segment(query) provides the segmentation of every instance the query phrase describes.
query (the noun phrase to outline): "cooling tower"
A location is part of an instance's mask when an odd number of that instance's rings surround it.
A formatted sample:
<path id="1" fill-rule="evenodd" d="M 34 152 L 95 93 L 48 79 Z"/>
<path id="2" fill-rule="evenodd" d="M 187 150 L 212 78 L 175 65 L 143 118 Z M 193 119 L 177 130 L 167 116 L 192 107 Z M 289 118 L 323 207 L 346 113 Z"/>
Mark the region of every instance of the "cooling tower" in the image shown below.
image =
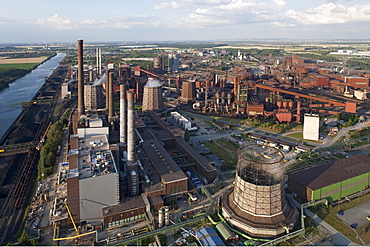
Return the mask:
<path id="1" fill-rule="evenodd" d="M 222 197 L 222 214 L 228 222 L 236 227 L 241 229 L 251 236 L 272 238 L 286 233 L 287 229 L 292 229 L 298 216 L 298 211 L 285 196 L 284 190 L 286 186 L 286 182 L 283 163 L 284 155 L 280 150 L 270 147 L 253 144 L 242 146 L 238 151 L 238 161 L 234 188 L 228 189 Z"/>
<path id="2" fill-rule="evenodd" d="M 163 101 L 162 88 L 162 84 L 160 81 L 153 79 L 149 79 L 147 83 L 144 87 L 143 100 L 142 107 L 142 111 L 151 110 L 162 111 L 163 109 Z"/>

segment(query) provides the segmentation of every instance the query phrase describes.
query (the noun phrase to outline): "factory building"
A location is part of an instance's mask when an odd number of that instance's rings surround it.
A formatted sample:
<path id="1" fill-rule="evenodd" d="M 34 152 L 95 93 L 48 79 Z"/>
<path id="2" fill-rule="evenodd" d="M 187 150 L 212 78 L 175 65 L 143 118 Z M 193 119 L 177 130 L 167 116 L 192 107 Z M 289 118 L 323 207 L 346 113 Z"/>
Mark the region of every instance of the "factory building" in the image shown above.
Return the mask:
<path id="1" fill-rule="evenodd" d="M 251 236 L 256 237 L 272 238 L 283 234 L 294 228 L 295 223 L 298 216 L 298 211 L 290 200 L 286 197 L 284 191 L 286 187 L 283 162 L 284 156 L 280 150 L 265 146 L 253 144 L 242 146 L 238 151 L 238 162 L 236 171 L 235 186 L 227 190 L 221 197 L 222 210 L 222 214 L 227 221 L 232 225 L 242 230 Z"/>
<path id="2" fill-rule="evenodd" d="M 152 110 L 161 111 L 163 110 L 163 101 L 162 88 L 162 84 L 160 81 L 153 79 L 149 78 L 149 79 L 145 86 L 144 87 L 143 100 L 142 107 L 142 111 Z"/>
<path id="3" fill-rule="evenodd" d="M 183 81 L 182 86 L 181 94 L 180 99 L 182 102 L 187 103 L 190 101 L 195 99 L 196 94 L 195 81 Z"/>
<path id="4" fill-rule="evenodd" d="M 225 244 L 214 228 L 210 227 L 205 227 L 207 228 L 203 228 L 196 232 L 196 234 L 197 238 L 201 244 L 201 246 L 224 246 Z"/>
<path id="5" fill-rule="evenodd" d="M 155 169 L 160 178 L 160 183 L 156 184 L 149 184 L 145 191 L 148 196 L 163 195 L 170 195 L 174 197 L 181 196 L 188 192 L 187 185 L 188 181 L 188 177 L 184 173 L 179 166 L 175 161 L 168 153 L 162 144 L 158 140 L 154 139 L 144 141 L 142 147 L 150 163 Z M 153 178 L 150 175 L 149 179 Z M 160 189 L 157 188 L 160 186 Z"/>
<path id="6" fill-rule="evenodd" d="M 67 201 L 72 214 L 75 221 L 79 223 L 85 222 L 91 224 L 100 224 L 102 217 L 102 208 L 108 206 L 114 205 L 119 203 L 119 179 L 117 167 L 111 151 L 109 149 L 107 129 L 99 125 L 98 121 L 89 121 L 98 126 L 94 128 L 78 129 L 78 134 L 70 136 L 70 149 L 68 155 L 68 170 L 66 170 L 67 196 Z"/>
<path id="7" fill-rule="evenodd" d="M 102 84 L 105 80 L 106 73 L 101 78 L 97 79 L 91 84 L 85 84 L 84 87 L 84 101 L 86 110 L 94 110 L 101 109 L 104 107 L 103 94 Z"/>
<path id="8" fill-rule="evenodd" d="M 144 196 L 139 196 L 127 199 L 122 203 L 102 208 L 103 222 L 103 227 L 108 228 L 127 225 L 132 223 L 136 223 L 145 220 L 145 215 L 147 211 L 148 202 L 145 201 Z"/>
<path id="9" fill-rule="evenodd" d="M 212 183 L 216 176 L 216 169 L 210 164 L 206 158 L 201 155 L 187 142 L 183 138 L 183 131 L 175 126 L 170 126 L 159 117 L 158 115 L 151 111 L 148 111 L 151 120 L 155 122 L 156 125 L 160 130 L 151 129 L 155 136 L 159 136 L 158 140 L 164 143 L 167 151 L 173 149 L 173 150 L 184 156 L 189 165 L 191 163 L 194 170 L 202 179 L 206 183 Z"/>
<path id="10" fill-rule="evenodd" d="M 322 199 L 326 199 L 330 202 L 338 200 L 352 194 L 363 190 L 369 188 L 370 184 L 370 157 L 364 154 L 358 154 L 358 155 L 313 167 L 300 171 L 289 174 L 288 182 L 290 190 L 297 194 L 297 197 L 304 201 L 309 201 Z"/>
<path id="11" fill-rule="evenodd" d="M 168 72 L 178 71 L 179 69 L 179 55 L 177 54 L 168 54 Z"/>

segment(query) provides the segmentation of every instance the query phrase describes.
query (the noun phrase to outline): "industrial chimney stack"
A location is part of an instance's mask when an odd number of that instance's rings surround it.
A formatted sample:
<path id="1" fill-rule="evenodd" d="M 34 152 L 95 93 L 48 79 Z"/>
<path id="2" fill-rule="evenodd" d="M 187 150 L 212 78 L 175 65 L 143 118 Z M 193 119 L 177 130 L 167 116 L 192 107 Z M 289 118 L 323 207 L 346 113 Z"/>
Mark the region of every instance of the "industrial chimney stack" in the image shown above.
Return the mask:
<path id="1" fill-rule="evenodd" d="M 108 115 L 109 104 L 110 106 L 109 101 L 109 87 L 110 81 L 109 83 L 110 78 L 109 73 L 110 75 L 110 71 L 107 68 L 106 73 L 106 80 L 105 84 L 106 96 L 106 111 Z"/>
<path id="2" fill-rule="evenodd" d="M 99 78 L 101 74 L 101 50 L 100 48 L 96 48 L 96 72 L 98 76 Z"/>
<path id="3" fill-rule="evenodd" d="M 84 97 L 84 80 L 83 61 L 83 40 L 78 40 L 78 115 L 80 116 L 85 114 Z"/>
<path id="4" fill-rule="evenodd" d="M 135 122 L 134 117 L 134 92 L 128 92 L 127 99 L 128 97 L 128 108 L 127 113 L 128 123 L 127 128 L 128 126 L 127 133 L 127 158 L 129 162 L 134 162 L 136 161 L 135 156 L 135 142 L 134 135 L 135 131 L 134 122 Z"/>
<path id="5" fill-rule="evenodd" d="M 114 110 L 114 94 L 113 77 L 113 72 L 110 72 L 109 75 L 109 84 L 108 88 L 109 100 L 108 115 L 108 119 L 111 124 L 112 124 L 113 120 Z"/>
<path id="6" fill-rule="evenodd" d="M 127 119 L 126 116 L 126 93 L 125 86 L 124 84 L 120 84 L 120 142 L 122 143 L 126 143 L 126 128 L 127 130 L 126 123 Z"/>

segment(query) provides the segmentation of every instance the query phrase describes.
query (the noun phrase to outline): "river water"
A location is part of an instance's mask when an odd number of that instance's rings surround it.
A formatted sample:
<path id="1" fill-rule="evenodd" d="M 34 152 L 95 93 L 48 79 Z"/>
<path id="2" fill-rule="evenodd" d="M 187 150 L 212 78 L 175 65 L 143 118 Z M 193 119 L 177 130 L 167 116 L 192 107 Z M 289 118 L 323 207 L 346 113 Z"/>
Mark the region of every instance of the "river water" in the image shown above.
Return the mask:
<path id="1" fill-rule="evenodd" d="M 20 114 L 22 110 L 22 105 L 12 105 L 13 102 L 27 101 L 31 100 L 45 82 L 45 79 L 49 77 L 52 73 L 58 66 L 60 61 L 65 57 L 66 53 L 56 53 L 58 54 L 45 62 L 41 64 L 35 69 L 21 78 L 17 79 L 6 88 L 0 90 L 0 136 L 2 136 Z"/>

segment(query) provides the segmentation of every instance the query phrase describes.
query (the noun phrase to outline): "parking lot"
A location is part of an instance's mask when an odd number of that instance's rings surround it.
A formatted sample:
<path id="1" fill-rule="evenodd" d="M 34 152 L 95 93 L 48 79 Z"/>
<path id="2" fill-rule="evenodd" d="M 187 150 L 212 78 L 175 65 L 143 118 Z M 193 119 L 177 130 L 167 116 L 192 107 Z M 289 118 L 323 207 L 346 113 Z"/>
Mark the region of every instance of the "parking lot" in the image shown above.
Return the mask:
<path id="1" fill-rule="evenodd" d="M 355 228 L 359 226 L 361 226 L 370 222 L 370 220 L 366 219 L 367 216 L 370 216 L 370 202 L 366 202 L 368 203 L 365 203 L 345 211 L 343 215 L 336 214 L 337 218 L 341 220 L 346 223 L 346 224 Z"/>

